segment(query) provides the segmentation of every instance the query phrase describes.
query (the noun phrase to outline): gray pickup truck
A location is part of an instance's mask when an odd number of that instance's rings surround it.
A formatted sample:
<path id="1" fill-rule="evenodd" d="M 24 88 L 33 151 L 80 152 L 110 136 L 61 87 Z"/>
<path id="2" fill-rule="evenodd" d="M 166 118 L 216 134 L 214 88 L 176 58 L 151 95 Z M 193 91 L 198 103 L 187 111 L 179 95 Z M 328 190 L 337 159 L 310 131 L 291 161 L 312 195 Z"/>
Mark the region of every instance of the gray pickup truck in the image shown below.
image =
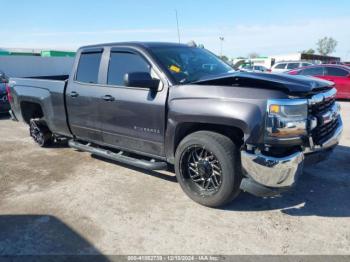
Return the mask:
<path id="1" fill-rule="evenodd" d="M 62 138 L 68 139 L 71 147 L 126 164 L 150 170 L 162 170 L 174 167 L 178 182 L 189 197 L 200 204 L 212 207 L 222 206 L 235 198 L 241 190 L 260 196 L 270 196 L 278 194 L 292 187 L 302 172 L 304 163 L 314 163 L 325 159 L 338 143 L 343 128 L 339 106 L 335 99 L 336 92 L 333 83 L 309 77 L 257 73 L 235 72 L 227 65 L 207 50 L 180 44 L 162 43 L 138 43 L 132 42 L 95 45 L 83 47 L 78 50 L 71 76 L 52 76 L 37 78 L 11 78 L 9 91 L 12 118 L 28 122 L 31 135 L 40 146 L 46 146 Z"/>

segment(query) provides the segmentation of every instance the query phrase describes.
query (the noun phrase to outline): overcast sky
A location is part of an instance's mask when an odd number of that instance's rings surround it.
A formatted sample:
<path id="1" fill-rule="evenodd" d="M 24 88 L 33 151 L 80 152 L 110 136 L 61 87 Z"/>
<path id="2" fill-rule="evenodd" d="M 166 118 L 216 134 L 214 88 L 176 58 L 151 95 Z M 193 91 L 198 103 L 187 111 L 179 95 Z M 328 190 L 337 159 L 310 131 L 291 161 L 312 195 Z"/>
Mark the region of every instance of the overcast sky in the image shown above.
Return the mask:
<path id="1" fill-rule="evenodd" d="M 296 52 L 310 48 L 316 48 L 316 41 L 323 36 L 331 36 L 339 42 L 334 54 L 350 61 L 350 0 L 319 0 L 315 1 L 297 0 L 290 1 L 266 0 L 259 1 L 255 0 L 244 1 L 228 0 L 178 0 L 174 1 L 162 0 L 132 0 L 101 0 L 97 1 L 67 0 L 54 1 L 34 0 L 29 1 L 17 0 L 0 0 L 3 16 L 0 27 L 1 38 L 0 47 L 44 48 L 61 49 L 75 49 L 82 45 L 105 42 L 134 41 L 167 41 L 174 42 L 178 41 L 176 28 L 175 9 L 178 10 L 182 43 L 193 40 L 204 45 L 208 49 L 216 53 L 220 50 L 220 35 L 225 38 L 223 53 L 230 57 L 245 56 L 253 51 L 263 55 L 275 55 Z"/>

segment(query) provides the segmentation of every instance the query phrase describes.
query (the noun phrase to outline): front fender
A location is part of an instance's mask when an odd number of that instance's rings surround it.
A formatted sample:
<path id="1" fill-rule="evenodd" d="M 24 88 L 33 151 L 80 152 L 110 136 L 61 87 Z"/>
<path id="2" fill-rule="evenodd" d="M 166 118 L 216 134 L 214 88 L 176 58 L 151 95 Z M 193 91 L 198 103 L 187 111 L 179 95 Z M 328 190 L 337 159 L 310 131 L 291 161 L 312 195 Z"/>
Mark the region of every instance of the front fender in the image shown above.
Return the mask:
<path id="1" fill-rule="evenodd" d="M 169 107 L 167 128 L 165 142 L 166 155 L 169 160 L 173 159 L 175 153 L 177 137 L 176 136 L 176 131 L 178 126 L 184 123 L 195 123 L 202 124 L 221 125 L 240 129 L 244 133 L 244 142 L 252 141 L 259 142 L 262 133 L 261 130 L 263 127 L 266 104 L 266 100 L 244 100 L 209 98 L 202 98 L 198 99 L 194 98 L 188 98 L 186 99 L 174 99 L 169 102 Z"/>

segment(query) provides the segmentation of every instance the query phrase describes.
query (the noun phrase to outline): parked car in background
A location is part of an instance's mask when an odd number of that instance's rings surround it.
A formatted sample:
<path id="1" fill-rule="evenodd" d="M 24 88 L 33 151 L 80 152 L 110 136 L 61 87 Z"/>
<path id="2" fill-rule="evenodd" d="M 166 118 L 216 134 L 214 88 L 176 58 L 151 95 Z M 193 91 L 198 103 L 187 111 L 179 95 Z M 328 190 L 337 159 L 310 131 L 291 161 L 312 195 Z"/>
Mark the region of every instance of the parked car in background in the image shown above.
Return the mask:
<path id="1" fill-rule="evenodd" d="M 336 97 L 339 99 L 350 99 L 350 67 L 342 65 L 329 64 L 327 65 L 317 65 L 305 67 L 294 70 L 287 72 L 292 75 L 301 75 L 312 76 L 326 80 L 334 82 L 336 88 L 338 92 Z"/>
<path id="2" fill-rule="evenodd" d="M 322 63 L 325 64 L 340 65 L 349 66 L 349 64 L 350 63 L 337 61 L 333 61 L 328 63 Z"/>
<path id="3" fill-rule="evenodd" d="M 243 67 L 240 70 L 240 71 L 245 72 L 270 72 L 272 71 L 264 66 L 258 65 L 247 65 Z"/>
<path id="4" fill-rule="evenodd" d="M 291 61 L 289 62 L 278 62 L 273 65 L 271 69 L 271 72 L 278 73 L 282 73 L 295 69 L 302 67 L 314 65 L 312 63 L 303 61 Z"/>
<path id="5" fill-rule="evenodd" d="M 7 95 L 6 86 L 8 82 L 8 78 L 4 73 L 0 71 L 0 114 L 7 113 L 10 109 L 10 105 L 8 101 Z"/>

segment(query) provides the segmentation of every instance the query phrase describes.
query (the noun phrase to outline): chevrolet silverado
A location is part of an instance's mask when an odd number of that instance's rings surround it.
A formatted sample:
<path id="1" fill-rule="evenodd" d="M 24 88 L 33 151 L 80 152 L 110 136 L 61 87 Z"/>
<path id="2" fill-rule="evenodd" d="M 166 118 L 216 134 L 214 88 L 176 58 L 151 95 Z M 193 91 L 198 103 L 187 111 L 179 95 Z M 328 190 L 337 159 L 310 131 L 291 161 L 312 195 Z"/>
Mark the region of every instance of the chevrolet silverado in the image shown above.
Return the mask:
<path id="1" fill-rule="evenodd" d="M 315 163 L 327 158 L 339 141 L 343 126 L 339 106 L 335 99 L 336 91 L 332 82 L 304 76 L 279 75 L 264 73 L 235 72 L 232 68 L 205 49 L 181 44 L 126 42 L 81 47 L 78 51 L 71 75 L 39 77 L 35 78 L 11 78 L 8 93 L 12 118 L 29 123 L 30 134 L 40 146 L 47 146 L 62 138 L 69 140 L 68 144 L 73 148 L 130 165 L 150 170 L 164 170 L 174 166 L 177 179 L 184 192 L 193 200 L 205 206 L 219 207 L 233 200 L 241 190 L 260 196 L 270 196 L 279 194 L 295 185 L 305 163 Z"/>

